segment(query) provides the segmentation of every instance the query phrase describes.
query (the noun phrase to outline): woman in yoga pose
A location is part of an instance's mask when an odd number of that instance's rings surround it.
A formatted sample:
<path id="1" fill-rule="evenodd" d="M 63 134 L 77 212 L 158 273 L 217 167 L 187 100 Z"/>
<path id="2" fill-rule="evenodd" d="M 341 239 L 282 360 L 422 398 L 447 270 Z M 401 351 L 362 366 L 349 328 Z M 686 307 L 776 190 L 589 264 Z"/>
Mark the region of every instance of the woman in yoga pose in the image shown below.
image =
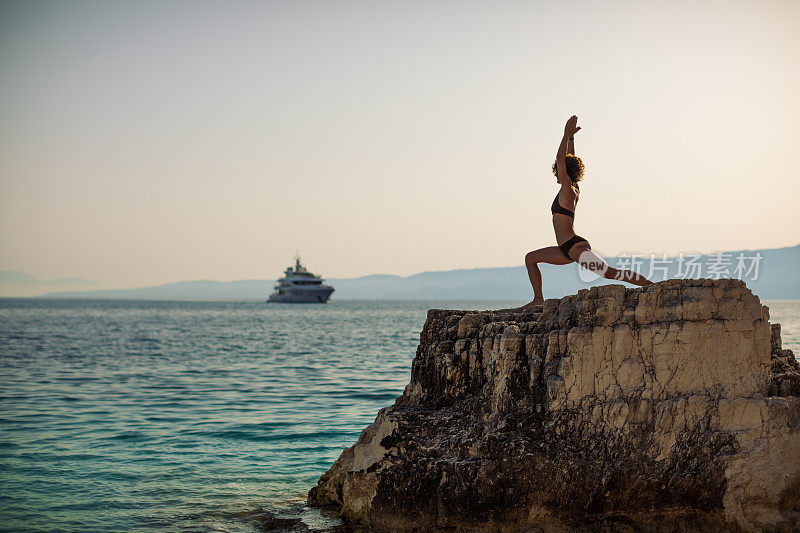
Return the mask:
<path id="1" fill-rule="evenodd" d="M 580 192 L 578 183 L 583 177 L 584 165 L 580 158 L 574 155 L 574 136 L 581 128 L 577 126 L 577 116 L 573 116 L 567 121 L 553 170 L 561 187 L 551 206 L 552 219 L 558 246 L 550 246 L 526 253 L 525 263 L 534 293 L 534 300 L 520 309 L 543 305 L 542 278 L 538 263 L 547 263 L 557 265 L 563 265 L 575 262 L 605 278 L 624 281 L 641 286 L 651 285 L 651 281 L 633 271 L 616 269 L 608 265 L 592 251 L 589 242 L 584 238 L 576 234 L 573 228 L 574 213 Z"/>

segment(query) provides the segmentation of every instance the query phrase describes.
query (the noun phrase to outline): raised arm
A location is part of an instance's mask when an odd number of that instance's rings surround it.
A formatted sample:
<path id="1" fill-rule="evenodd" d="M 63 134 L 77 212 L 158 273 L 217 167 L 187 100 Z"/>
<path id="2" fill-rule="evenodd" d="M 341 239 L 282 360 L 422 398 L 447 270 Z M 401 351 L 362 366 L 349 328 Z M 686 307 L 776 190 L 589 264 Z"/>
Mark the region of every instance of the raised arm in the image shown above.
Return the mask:
<path id="1" fill-rule="evenodd" d="M 558 182 L 563 185 L 568 184 L 570 180 L 566 170 L 566 165 L 565 161 L 567 153 L 568 138 L 568 134 L 564 133 L 557 152 L 556 162 Z"/>
<path id="2" fill-rule="evenodd" d="M 571 146 L 574 151 L 574 142 L 570 140 L 581 128 L 577 126 L 577 116 L 573 115 L 566 123 L 563 136 L 558 150 L 556 159 L 557 175 L 558 180 L 561 185 L 571 185 L 571 181 L 567 173 L 565 161 L 567 153 L 575 153 L 569 151 Z"/>
<path id="3" fill-rule="evenodd" d="M 576 154 L 574 146 L 574 137 L 572 136 L 568 139 L 567 154 L 571 154 L 575 155 Z"/>

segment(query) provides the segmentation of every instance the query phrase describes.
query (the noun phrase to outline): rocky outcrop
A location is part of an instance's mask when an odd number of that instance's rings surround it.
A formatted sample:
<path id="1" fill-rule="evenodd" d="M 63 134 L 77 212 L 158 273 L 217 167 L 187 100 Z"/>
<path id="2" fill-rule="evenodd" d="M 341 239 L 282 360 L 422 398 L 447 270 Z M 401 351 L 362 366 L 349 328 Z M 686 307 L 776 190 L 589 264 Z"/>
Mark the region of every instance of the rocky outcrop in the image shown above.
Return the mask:
<path id="1" fill-rule="evenodd" d="M 382 409 L 353 446 L 345 450 L 308 496 L 312 503 L 337 506 L 346 519 L 379 530 L 441 529 L 492 530 L 686 530 L 798 530 L 800 523 L 800 373 L 792 351 L 781 348 L 779 325 L 770 325 L 768 311 L 740 280 L 668 280 L 642 289 L 627 289 L 620 285 L 598 286 L 558 300 L 548 300 L 539 312 L 430 310 L 412 367 L 411 381 L 392 407 Z"/>

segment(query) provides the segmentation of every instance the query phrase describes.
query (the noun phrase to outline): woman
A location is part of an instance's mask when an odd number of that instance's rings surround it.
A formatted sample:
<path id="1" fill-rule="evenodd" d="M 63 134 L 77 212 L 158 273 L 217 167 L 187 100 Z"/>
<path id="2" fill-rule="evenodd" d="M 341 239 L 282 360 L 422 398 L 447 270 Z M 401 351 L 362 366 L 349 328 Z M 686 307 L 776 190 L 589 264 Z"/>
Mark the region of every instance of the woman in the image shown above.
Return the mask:
<path id="1" fill-rule="evenodd" d="M 567 122 L 553 169 L 561 188 L 551 207 L 553 224 L 558 245 L 542 248 L 528 253 L 525 257 L 525 263 L 534 292 L 534 300 L 520 309 L 543 305 L 542 278 L 538 263 L 561 265 L 577 262 L 582 266 L 608 279 L 622 280 L 640 286 L 646 286 L 653 283 L 634 271 L 616 269 L 608 265 L 592 251 L 589 242 L 584 238 L 577 235 L 573 229 L 574 213 L 580 192 L 578 183 L 583 177 L 584 165 L 580 158 L 574 155 L 574 136 L 581 128 L 577 126 L 577 116 L 573 115 Z"/>

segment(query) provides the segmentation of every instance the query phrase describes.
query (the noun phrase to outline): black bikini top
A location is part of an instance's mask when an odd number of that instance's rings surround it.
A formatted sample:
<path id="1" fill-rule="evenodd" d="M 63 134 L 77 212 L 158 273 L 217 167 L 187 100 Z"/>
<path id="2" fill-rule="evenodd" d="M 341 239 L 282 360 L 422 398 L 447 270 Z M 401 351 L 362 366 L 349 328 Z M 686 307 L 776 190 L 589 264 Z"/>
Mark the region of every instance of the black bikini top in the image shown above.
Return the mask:
<path id="1" fill-rule="evenodd" d="M 558 201 L 558 193 L 555 198 L 551 207 L 551 213 L 556 214 L 556 213 L 568 216 L 574 219 L 574 212 L 561 206 Z"/>

